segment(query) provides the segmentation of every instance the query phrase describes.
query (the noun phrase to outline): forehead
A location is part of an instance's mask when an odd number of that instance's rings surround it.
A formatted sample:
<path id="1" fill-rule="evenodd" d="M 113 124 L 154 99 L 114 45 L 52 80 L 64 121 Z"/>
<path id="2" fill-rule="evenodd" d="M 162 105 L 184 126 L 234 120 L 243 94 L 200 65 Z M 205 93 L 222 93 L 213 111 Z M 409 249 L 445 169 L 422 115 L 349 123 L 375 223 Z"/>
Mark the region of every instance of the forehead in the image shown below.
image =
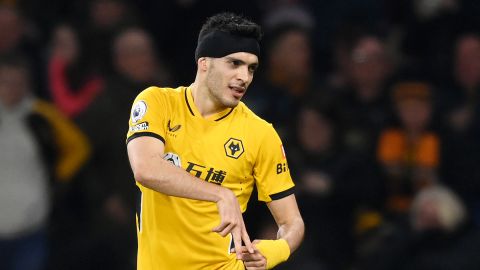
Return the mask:
<path id="1" fill-rule="evenodd" d="M 417 108 L 420 107 L 428 107 L 430 104 L 429 100 L 425 99 L 410 97 L 400 100 L 396 101 L 397 105 L 402 109 L 409 109 L 413 107 Z"/>
<path id="2" fill-rule="evenodd" d="M 238 53 L 233 53 L 225 56 L 221 58 L 228 58 L 233 59 L 240 60 L 247 64 L 247 65 L 258 64 L 258 58 L 255 54 L 244 52 L 236 52 Z"/>

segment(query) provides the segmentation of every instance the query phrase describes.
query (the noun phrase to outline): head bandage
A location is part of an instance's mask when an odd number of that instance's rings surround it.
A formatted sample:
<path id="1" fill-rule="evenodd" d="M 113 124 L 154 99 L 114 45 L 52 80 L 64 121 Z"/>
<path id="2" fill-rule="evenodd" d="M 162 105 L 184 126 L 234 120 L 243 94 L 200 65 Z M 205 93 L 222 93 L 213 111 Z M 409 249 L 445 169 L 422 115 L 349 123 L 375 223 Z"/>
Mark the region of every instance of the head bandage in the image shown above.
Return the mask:
<path id="1" fill-rule="evenodd" d="M 233 53 L 240 52 L 245 52 L 253 54 L 259 57 L 260 52 L 260 48 L 259 44 L 256 39 L 234 35 L 230 34 L 226 32 L 216 30 L 206 34 L 199 38 L 197 46 L 195 53 L 195 59 L 197 62 L 199 58 L 203 57 L 207 57 L 220 58 Z"/>

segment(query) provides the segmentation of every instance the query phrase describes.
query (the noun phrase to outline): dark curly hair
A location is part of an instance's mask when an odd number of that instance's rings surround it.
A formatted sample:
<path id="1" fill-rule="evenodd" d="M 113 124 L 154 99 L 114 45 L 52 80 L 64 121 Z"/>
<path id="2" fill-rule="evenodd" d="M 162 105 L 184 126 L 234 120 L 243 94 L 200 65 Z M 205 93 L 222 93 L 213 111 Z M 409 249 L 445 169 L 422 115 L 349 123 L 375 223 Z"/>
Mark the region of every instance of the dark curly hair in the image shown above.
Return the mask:
<path id="1" fill-rule="evenodd" d="M 210 32 L 215 30 L 220 31 L 226 32 L 233 35 L 251 38 L 253 38 L 259 42 L 262 37 L 262 32 L 260 26 L 248 19 L 243 16 L 227 12 L 223 12 L 209 17 L 203 25 L 199 33 L 198 40 L 199 42 L 202 38 L 202 37 Z"/>

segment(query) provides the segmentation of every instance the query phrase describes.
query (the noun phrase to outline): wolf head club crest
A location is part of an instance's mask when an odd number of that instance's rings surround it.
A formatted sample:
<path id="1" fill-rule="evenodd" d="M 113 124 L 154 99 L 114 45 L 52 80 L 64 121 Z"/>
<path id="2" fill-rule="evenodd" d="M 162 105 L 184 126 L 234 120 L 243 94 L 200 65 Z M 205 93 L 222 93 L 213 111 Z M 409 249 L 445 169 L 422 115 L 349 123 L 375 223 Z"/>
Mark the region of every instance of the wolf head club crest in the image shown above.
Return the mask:
<path id="1" fill-rule="evenodd" d="M 225 152 L 227 156 L 232 158 L 237 159 L 243 154 L 244 150 L 243 144 L 241 140 L 234 138 L 230 138 L 224 145 Z"/>

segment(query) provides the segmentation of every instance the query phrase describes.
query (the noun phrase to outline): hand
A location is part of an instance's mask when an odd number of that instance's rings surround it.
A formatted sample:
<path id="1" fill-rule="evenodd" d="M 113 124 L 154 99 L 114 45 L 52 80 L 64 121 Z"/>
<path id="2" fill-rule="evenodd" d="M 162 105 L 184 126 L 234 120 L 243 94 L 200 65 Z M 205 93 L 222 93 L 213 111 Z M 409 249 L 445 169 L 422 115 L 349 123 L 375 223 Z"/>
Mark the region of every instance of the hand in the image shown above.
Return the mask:
<path id="1" fill-rule="evenodd" d="M 233 239 L 235 247 L 242 247 L 242 239 L 245 244 L 246 248 L 249 253 L 255 253 L 251 242 L 246 230 L 239 204 L 237 199 L 233 192 L 227 189 L 223 189 L 226 191 L 221 195 L 221 199 L 217 201 L 217 205 L 221 221 L 219 225 L 212 229 L 213 232 L 217 232 L 223 237 L 230 233 L 232 234 Z M 237 259 L 242 259 L 242 253 L 237 253 Z"/>
<path id="2" fill-rule="evenodd" d="M 238 249 L 233 251 L 243 254 L 242 255 L 242 259 L 246 268 L 246 270 L 265 270 L 267 265 L 267 261 L 265 257 L 255 248 L 254 249 L 254 253 L 249 253 L 246 247 L 242 246 Z M 254 240 L 253 245 L 257 244 L 260 240 Z"/>

